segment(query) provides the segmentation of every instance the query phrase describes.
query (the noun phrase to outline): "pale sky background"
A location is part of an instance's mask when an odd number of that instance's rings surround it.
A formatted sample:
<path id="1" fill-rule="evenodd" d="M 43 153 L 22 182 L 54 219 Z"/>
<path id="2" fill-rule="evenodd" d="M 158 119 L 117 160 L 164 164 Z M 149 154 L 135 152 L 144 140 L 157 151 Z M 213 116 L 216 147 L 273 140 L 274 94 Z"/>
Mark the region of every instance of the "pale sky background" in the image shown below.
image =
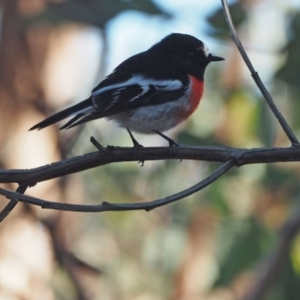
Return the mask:
<path id="1" fill-rule="evenodd" d="M 134 12 L 126 12 L 113 19 L 107 26 L 109 41 L 109 58 L 107 72 L 112 71 L 115 66 L 131 55 L 145 50 L 171 32 L 177 32 L 190 34 L 195 36 L 204 41 L 213 52 L 217 52 L 219 46 L 218 42 L 207 35 L 207 28 L 206 17 L 215 11 L 221 4 L 221 0 L 155 0 L 156 4 L 175 17 L 170 20 L 166 20 L 160 17 L 150 17 L 140 13 Z M 279 46 L 283 42 L 284 28 L 283 20 L 280 16 L 282 10 L 289 11 L 300 7 L 300 0 L 263 0 L 258 7 L 254 17 L 256 24 L 254 42 L 257 41 L 257 45 L 251 44 L 251 48 L 266 51 L 270 50 L 274 47 Z M 236 1 L 228 1 L 229 4 Z"/>
<path id="2" fill-rule="evenodd" d="M 206 0 L 202 1 L 196 0 L 155 0 L 156 4 L 168 13 L 172 14 L 173 19 L 166 19 L 162 17 L 154 16 L 153 17 L 132 11 L 123 13 L 112 20 L 107 26 L 109 41 L 109 56 L 108 71 L 110 71 L 119 63 L 134 53 L 138 53 L 147 49 L 152 45 L 167 35 L 173 32 L 186 33 L 196 36 L 200 39 L 204 39 L 207 44 L 215 42 L 206 35 L 207 26 L 206 23 L 206 16 L 214 12 L 221 2 L 218 0 Z"/>

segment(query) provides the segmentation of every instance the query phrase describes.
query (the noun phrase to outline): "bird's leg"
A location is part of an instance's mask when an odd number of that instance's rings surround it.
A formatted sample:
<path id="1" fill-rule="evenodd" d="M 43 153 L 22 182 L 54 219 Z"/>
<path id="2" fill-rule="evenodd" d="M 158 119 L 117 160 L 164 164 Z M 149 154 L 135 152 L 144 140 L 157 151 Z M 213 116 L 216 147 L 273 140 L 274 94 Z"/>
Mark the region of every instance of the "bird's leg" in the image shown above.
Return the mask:
<path id="1" fill-rule="evenodd" d="M 134 152 L 136 148 L 143 147 L 142 145 L 138 143 L 136 139 L 134 138 L 132 133 L 131 132 L 127 127 L 126 129 L 128 132 L 131 138 L 134 145 L 134 147 L 133 145 Z M 141 163 L 141 167 L 145 166 L 144 165 L 144 161 L 143 160 L 139 160 L 141 161 L 138 161 L 138 163 Z"/>
<path id="2" fill-rule="evenodd" d="M 175 146 L 181 146 L 181 145 L 177 143 L 172 139 L 168 137 L 162 133 L 158 131 L 154 130 L 152 131 L 159 135 L 163 138 L 169 142 L 170 149 L 171 148 Z"/>
<path id="3" fill-rule="evenodd" d="M 139 147 L 144 147 L 142 145 L 138 143 L 136 139 L 134 137 L 130 130 L 127 128 L 126 129 L 128 132 L 134 145 L 134 148 Z"/>

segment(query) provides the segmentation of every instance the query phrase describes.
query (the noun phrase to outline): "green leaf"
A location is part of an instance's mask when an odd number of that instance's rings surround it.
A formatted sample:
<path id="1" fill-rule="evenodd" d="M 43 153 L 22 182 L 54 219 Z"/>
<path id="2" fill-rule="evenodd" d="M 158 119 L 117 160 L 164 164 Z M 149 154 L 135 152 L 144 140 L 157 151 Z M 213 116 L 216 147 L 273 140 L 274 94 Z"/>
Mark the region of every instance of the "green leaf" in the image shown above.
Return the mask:
<path id="1" fill-rule="evenodd" d="M 231 282 L 242 272 L 252 268 L 258 260 L 261 258 L 265 248 L 266 242 L 269 240 L 266 231 L 260 223 L 255 219 L 249 219 L 249 220 L 240 222 L 239 224 L 233 224 L 236 226 L 229 226 L 227 223 L 226 226 L 222 226 L 221 234 L 219 243 L 221 248 L 224 247 L 223 243 L 228 244 L 226 254 L 219 266 L 219 275 L 215 282 L 214 287 L 225 286 Z"/>

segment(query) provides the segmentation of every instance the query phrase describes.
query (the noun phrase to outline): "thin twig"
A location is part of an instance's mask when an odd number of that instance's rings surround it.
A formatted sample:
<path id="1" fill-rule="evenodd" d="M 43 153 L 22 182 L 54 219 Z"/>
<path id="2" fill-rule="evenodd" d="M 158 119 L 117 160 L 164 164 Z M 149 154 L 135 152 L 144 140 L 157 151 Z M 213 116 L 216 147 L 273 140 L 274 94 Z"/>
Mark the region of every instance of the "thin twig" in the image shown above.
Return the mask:
<path id="1" fill-rule="evenodd" d="M 21 202 L 25 202 L 30 204 L 39 206 L 46 209 L 52 209 L 66 211 L 89 212 L 119 211 L 138 210 L 144 210 L 149 211 L 158 207 L 177 201 L 190 195 L 202 189 L 210 184 L 216 180 L 221 176 L 228 171 L 238 163 L 234 160 L 230 159 L 218 168 L 209 176 L 205 179 L 199 183 L 185 190 L 170 196 L 156 200 L 148 202 L 142 203 L 115 203 L 103 202 L 99 205 L 79 205 L 73 204 L 52 202 L 29 196 L 20 194 L 0 188 L 0 194 L 12 199 L 16 199 Z"/>
<path id="2" fill-rule="evenodd" d="M 0 222 L 2 222 L 11 212 L 17 204 L 18 202 L 17 198 L 11 198 L 9 202 L 5 207 L 0 213 Z M 27 185 L 19 185 L 16 191 L 16 193 L 20 193 L 21 194 L 25 193 L 25 192 L 28 187 Z"/>
<path id="3" fill-rule="evenodd" d="M 266 101 L 286 134 L 293 146 L 299 146 L 299 141 L 282 115 L 275 104 L 271 96 L 265 87 L 256 71 L 253 66 L 239 39 L 233 23 L 227 1 L 225 0 L 221 0 L 225 17 L 233 40 L 237 47 L 242 57 L 251 73 L 251 75 Z"/>

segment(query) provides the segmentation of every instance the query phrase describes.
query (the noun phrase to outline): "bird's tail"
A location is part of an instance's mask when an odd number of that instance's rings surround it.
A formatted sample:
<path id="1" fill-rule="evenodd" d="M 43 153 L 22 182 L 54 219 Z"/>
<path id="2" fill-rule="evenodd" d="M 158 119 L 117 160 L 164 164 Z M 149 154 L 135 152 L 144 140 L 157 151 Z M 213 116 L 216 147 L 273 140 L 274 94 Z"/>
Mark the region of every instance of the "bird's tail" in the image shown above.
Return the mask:
<path id="1" fill-rule="evenodd" d="M 69 127 L 71 125 L 76 121 L 83 117 L 87 114 L 91 112 L 93 108 L 91 97 L 77 104 L 55 114 L 49 117 L 30 128 L 29 131 L 37 129 L 38 130 L 42 129 L 60 121 L 71 116 L 75 116 L 72 119 L 59 129 L 64 129 Z"/>

